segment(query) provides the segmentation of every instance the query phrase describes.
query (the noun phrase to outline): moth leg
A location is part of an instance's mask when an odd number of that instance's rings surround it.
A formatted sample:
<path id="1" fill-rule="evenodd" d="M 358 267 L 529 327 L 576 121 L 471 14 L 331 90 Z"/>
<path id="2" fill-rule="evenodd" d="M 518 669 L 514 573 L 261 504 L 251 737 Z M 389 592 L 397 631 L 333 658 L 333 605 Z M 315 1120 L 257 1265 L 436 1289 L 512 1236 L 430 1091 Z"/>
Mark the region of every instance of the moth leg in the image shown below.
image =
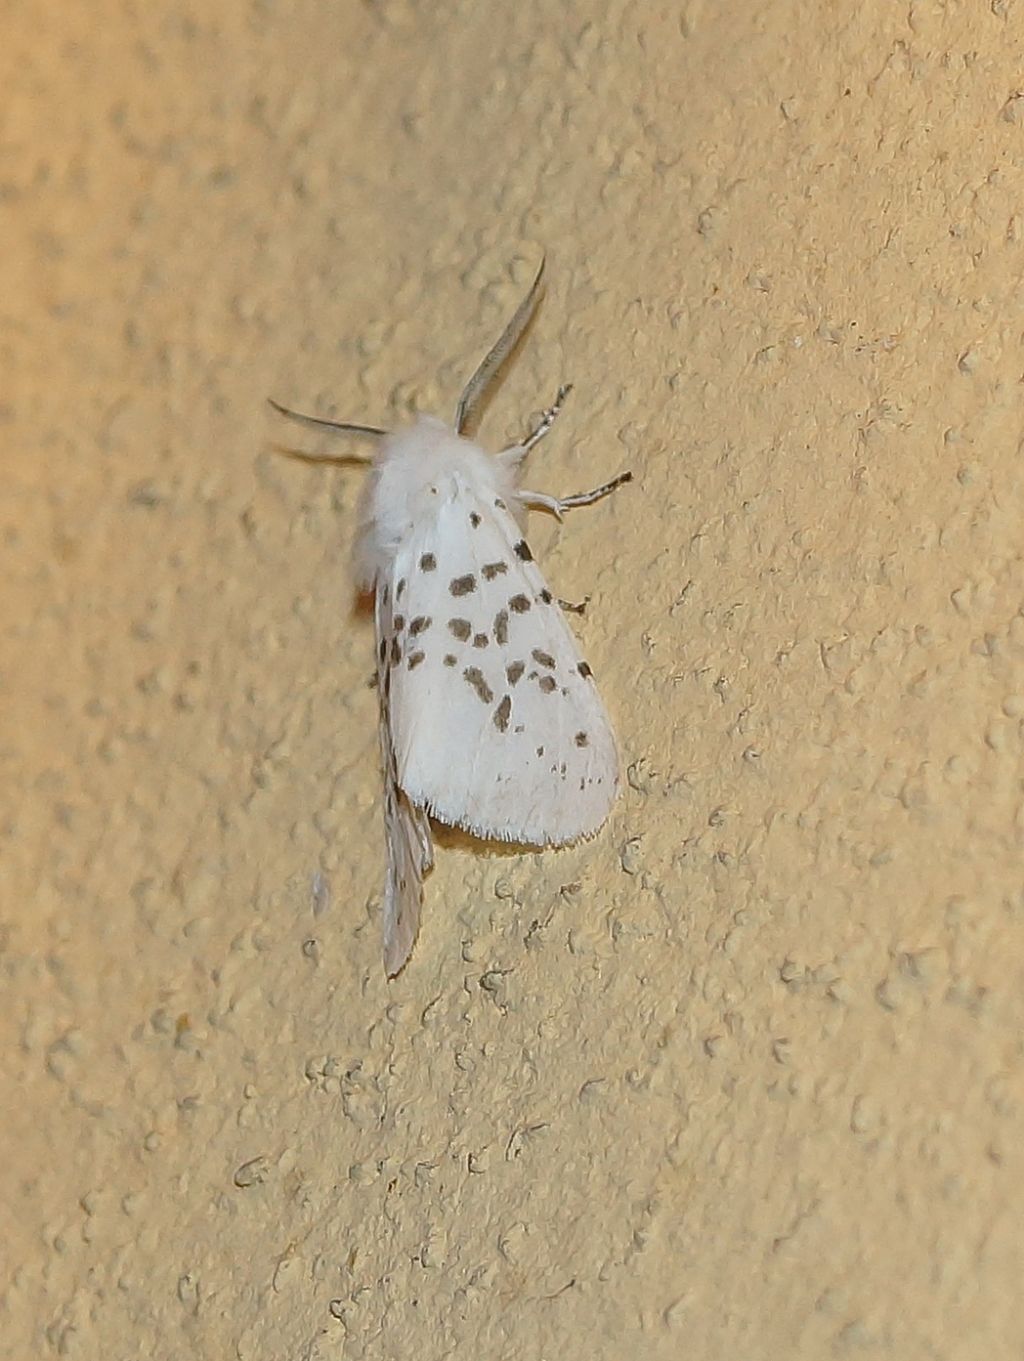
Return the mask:
<path id="1" fill-rule="evenodd" d="M 608 482 L 592 490 L 560 498 L 556 498 L 544 493 L 534 492 L 525 489 L 518 491 L 518 498 L 525 508 L 547 510 L 561 521 L 566 510 L 591 505 L 609 495 L 620 486 L 632 480 L 632 472 L 627 470 Z"/>
<path id="2" fill-rule="evenodd" d="M 558 390 L 554 402 L 542 412 L 537 424 L 522 442 L 520 446 L 524 457 L 539 441 L 547 435 L 553 426 L 564 404 L 566 398 L 574 386 L 570 383 L 561 385 Z"/>

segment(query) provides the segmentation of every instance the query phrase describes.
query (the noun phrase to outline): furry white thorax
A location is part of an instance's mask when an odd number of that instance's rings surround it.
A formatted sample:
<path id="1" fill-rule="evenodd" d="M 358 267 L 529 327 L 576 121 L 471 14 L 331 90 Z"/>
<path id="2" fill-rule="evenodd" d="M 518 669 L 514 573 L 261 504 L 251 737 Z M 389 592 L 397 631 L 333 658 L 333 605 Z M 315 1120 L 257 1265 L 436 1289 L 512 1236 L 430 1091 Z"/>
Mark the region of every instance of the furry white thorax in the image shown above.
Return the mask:
<path id="1" fill-rule="evenodd" d="M 518 445 L 492 456 L 474 442 L 456 434 L 452 428 L 433 416 L 419 415 L 413 425 L 389 434 L 381 441 L 362 492 L 354 557 L 357 580 L 361 588 L 368 591 L 390 566 L 400 545 L 408 540 L 414 527 L 421 528 L 435 519 L 441 508 L 471 490 L 473 498 L 503 501 L 522 529 L 526 515 L 517 493 L 518 474 L 524 451 Z"/>

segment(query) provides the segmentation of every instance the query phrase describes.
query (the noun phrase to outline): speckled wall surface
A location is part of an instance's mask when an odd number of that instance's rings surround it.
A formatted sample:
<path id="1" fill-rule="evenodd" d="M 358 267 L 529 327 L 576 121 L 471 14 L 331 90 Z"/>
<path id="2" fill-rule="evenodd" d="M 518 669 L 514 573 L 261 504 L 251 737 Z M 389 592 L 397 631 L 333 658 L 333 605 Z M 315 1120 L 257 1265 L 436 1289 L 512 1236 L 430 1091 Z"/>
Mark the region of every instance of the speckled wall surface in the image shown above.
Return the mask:
<path id="1" fill-rule="evenodd" d="M 496 1360 L 1004 1357 L 1024 1351 L 1022 721 L 1024 717 L 1024 512 L 1020 466 L 1024 242 L 1022 3 L 551 4 L 22 4 L 5 8 L 2 101 L 2 815 L 3 1357 Z M 370 623 L 354 611 L 347 561 L 360 473 L 302 466 L 274 449 L 330 447 L 274 420 L 265 396 L 352 419 L 395 422 L 415 407 L 446 413 L 547 248 L 549 296 L 481 431 L 496 448 L 568 378 L 577 386 L 557 432 L 536 454 L 534 482 L 567 492 L 632 466 L 637 481 L 601 507 L 531 531 L 555 590 L 592 601 L 578 628 L 618 727 L 627 779 L 610 823 L 592 844 L 543 856 L 441 846 L 412 963 L 391 985 L 381 971 L 378 912 L 383 863 Z"/>

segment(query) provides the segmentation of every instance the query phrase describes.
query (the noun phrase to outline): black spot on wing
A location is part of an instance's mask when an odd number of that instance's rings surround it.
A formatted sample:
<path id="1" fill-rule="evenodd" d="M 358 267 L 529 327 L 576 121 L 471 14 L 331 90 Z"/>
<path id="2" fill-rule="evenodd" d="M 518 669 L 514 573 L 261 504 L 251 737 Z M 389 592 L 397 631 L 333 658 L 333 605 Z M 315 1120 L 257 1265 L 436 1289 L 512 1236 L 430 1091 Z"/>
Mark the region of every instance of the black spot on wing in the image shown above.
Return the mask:
<path id="1" fill-rule="evenodd" d="M 463 677 L 483 702 L 489 704 L 493 701 L 494 695 L 483 674 L 477 667 L 468 667 L 463 672 Z"/>
<path id="2" fill-rule="evenodd" d="M 531 654 L 534 660 L 539 664 L 549 669 L 554 669 L 556 664 L 554 659 L 550 654 L 538 649 L 533 649 Z"/>
<path id="3" fill-rule="evenodd" d="M 437 565 L 436 555 L 428 552 L 421 555 L 419 562 L 419 566 L 422 571 L 426 572 L 435 570 Z"/>
<path id="4" fill-rule="evenodd" d="M 526 667 L 522 661 L 516 661 L 506 666 L 506 675 L 510 685 L 515 686 L 523 675 Z"/>
<path id="5" fill-rule="evenodd" d="M 481 516 L 476 512 L 474 511 L 469 514 L 469 519 L 472 527 L 475 528 L 479 526 L 481 522 Z"/>
<path id="6" fill-rule="evenodd" d="M 508 729 L 511 710 L 511 698 L 507 693 L 500 702 L 494 712 L 493 719 L 494 725 L 500 733 L 505 733 Z"/>
<path id="7" fill-rule="evenodd" d="M 533 561 L 533 555 L 528 545 L 524 539 L 520 539 L 514 546 L 514 551 L 516 555 L 521 561 L 528 562 Z"/>
<path id="8" fill-rule="evenodd" d="M 417 650 L 408 657 L 408 670 L 412 671 L 425 660 L 425 655 L 423 651 Z"/>
<path id="9" fill-rule="evenodd" d="M 557 683 L 553 677 L 549 676 L 543 676 L 538 682 L 539 689 L 544 693 L 549 694 L 553 692 L 557 687 Z"/>
<path id="10" fill-rule="evenodd" d="M 467 641 L 472 631 L 472 627 L 470 621 L 462 618 L 453 618 L 448 621 L 448 627 L 450 632 L 460 641 Z"/>
<path id="11" fill-rule="evenodd" d="M 580 661 L 577 666 L 577 670 L 580 675 L 585 678 L 590 677 L 593 675 L 592 669 L 586 661 Z"/>
<path id="12" fill-rule="evenodd" d="M 473 646 L 478 649 L 482 649 L 487 647 L 490 641 L 488 635 L 482 632 L 477 632 L 473 638 Z"/>
<path id="13" fill-rule="evenodd" d="M 459 597 L 473 593 L 476 589 L 476 577 L 472 574 L 466 574 L 451 580 L 449 589 L 452 596 Z"/>
<path id="14" fill-rule="evenodd" d="M 504 561 L 498 561 L 485 564 L 482 569 L 482 574 L 485 580 L 490 581 L 499 575 L 507 573 L 508 567 Z"/>
<path id="15" fill-rule="evenodd" d="M 494 621 L 494 633 L 496 642 L 501 646 L 507 645 L 508 639 L 508 611 L 502 610 L 496 614 Z"/>
<path id="16" fill-rule="evenodd" d="M 521 614 L 525 613 L 531 609 L 531 601 L 525 594 L 519 593 L 510 598 L 508 602 L 509 607 L 514 613 Z"/>
<path id="17" fill-rule="evenodd" d="M 410 622 L 409 629 L 410 636 L 414 637 L 427 631 L 433 622 L 430 617 L 418 616 Z"/>

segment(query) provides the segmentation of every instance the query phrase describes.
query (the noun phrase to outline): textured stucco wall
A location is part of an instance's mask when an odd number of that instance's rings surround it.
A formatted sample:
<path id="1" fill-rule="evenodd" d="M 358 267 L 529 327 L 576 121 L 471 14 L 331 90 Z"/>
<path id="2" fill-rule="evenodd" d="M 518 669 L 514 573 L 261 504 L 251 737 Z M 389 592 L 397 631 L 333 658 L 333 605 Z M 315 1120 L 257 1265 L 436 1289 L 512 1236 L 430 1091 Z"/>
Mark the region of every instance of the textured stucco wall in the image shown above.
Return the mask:
<path id="1" fill-rule="evenodd" d="M 635 4 L 283 3 L 20 4 L 5 10 L 2 101 L 2 737 L 2 1356 L 272 1361 L 368 1358 L 1005 1358 L 1024 1351 L 1024 978 L 1024 588 L 1020 457 L 1024 242 L 1024 5 L 1013 0 Z M 355 419 L 394 421 L 414 406 L 444 411 L 521 291 L 543 245 L 550 255 L 548 299 L 482 430 L 496 446 L 568 378 L 577 388 L 533 480 L 570 491 L 631 465 L 638 480 L 608 504 L 532 534 L 555 588 L 593 601 L 579 629 L 617 724 L 629 779 L 608 827 L 591 845 L 543 857 L 441 847 L 412 965 L 390 986 L 381 971 L 377 914 L 382 862 L 370 626 L 353 611 L 346 564 L 359 473 L 289 463 L 272 446 L 327 447 L 273 422 L 265 395 Z"/>

